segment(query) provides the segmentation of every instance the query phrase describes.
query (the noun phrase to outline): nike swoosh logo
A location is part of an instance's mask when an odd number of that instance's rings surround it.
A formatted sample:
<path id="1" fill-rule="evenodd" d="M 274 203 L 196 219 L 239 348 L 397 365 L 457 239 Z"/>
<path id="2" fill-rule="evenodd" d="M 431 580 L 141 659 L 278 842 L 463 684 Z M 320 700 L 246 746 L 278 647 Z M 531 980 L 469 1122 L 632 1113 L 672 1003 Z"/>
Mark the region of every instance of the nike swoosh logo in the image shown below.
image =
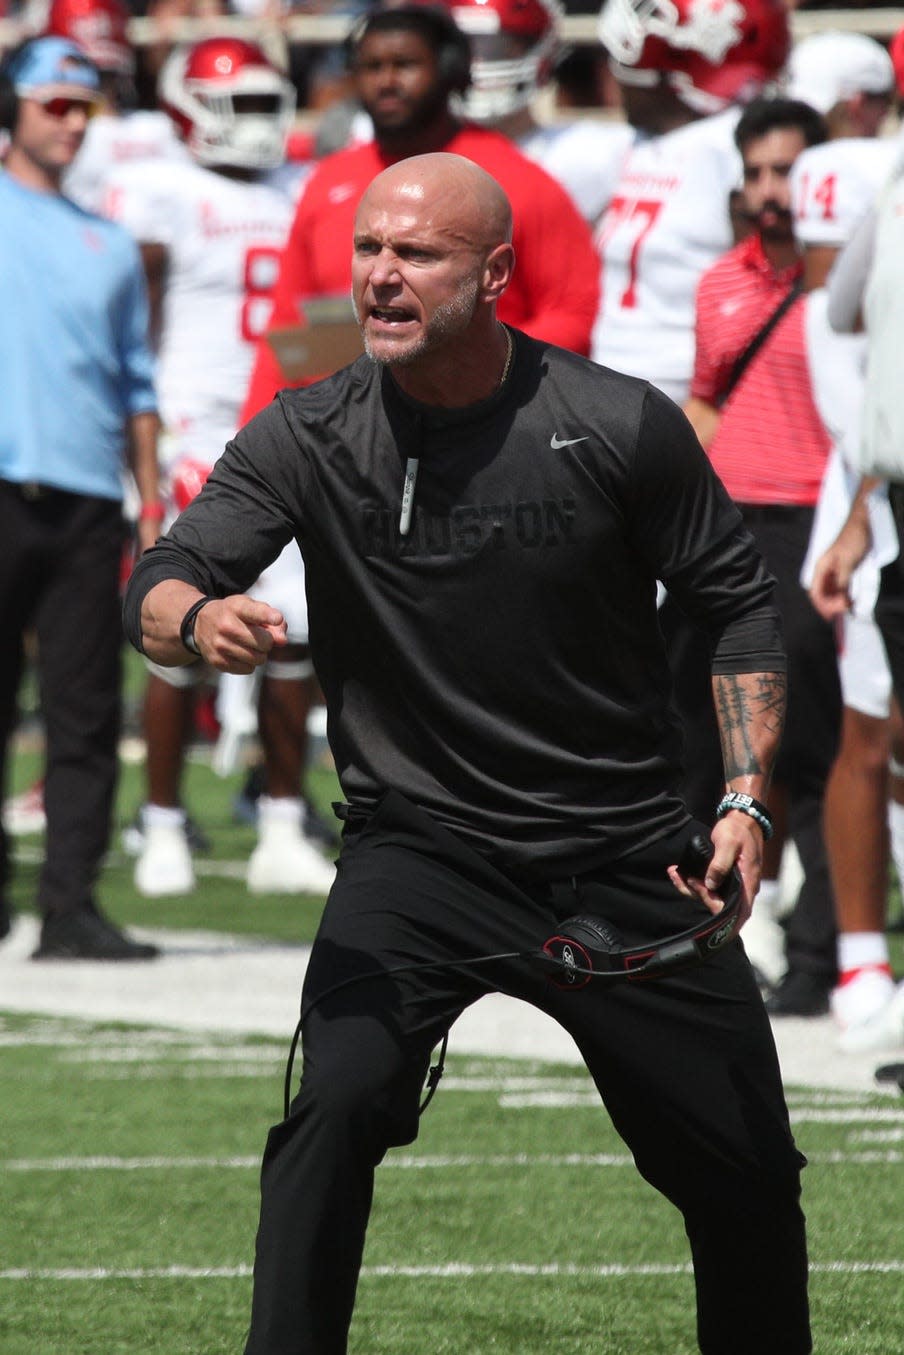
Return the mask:
<path id="1" fill-rule="evenodd" d="M 550 441 L 550 447 L 555 450 L 570 446 L 590 439 L 588 435 L 579 438 L 564 440 L 559 439 L 557 435 L 553 434 Z"/>

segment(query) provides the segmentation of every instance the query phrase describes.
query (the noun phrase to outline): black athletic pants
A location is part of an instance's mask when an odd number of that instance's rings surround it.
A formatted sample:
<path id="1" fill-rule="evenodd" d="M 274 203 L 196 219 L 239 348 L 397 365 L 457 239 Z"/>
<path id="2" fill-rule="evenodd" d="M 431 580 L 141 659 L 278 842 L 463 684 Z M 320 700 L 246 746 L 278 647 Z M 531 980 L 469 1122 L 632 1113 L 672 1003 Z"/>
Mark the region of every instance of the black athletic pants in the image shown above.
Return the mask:
<path id="1" fill-rule="evenodd" d="M 22 673 L 24 633 L 33 627 L 37 638 L 37 664 L 46 743 L 44 799 L 47 818 L 45 857 L 40 877 L 37 904 L 43 916 L 90 907 L 97 873 L 108 841 L 117 771 L 122 633 L 118 581 L 124 536 L 121 505 L 116 501 L 0 482 L 0 624 L 5 656 L 0 668 L 0 787 L 5 786 L 5 758 L 17 717 L 17 693 Z M 0 825 L 0 891 L 8 878 L 8 843 Z"/>
<path id="2" fill-rule="evenodd" d="M 776 602 L 782 619 L 788 662 L 787 720 L 774 772 L 774 783 L 788 791 L 788 830 L 797 847 L 804 873 L 802 888 L 788 922 L 787 953 L 790 969 L 820 976 L 831 984 L 837 976 L 835 908 L 822 825 L 824 791 L 839 743 L 842 705 L 834 630 L 816 613 L 799 578 L 812 530 L 813 510 L 805 507 L 739 505 L 747 526 L 776 582 Z M 713 703 L 710 653 L 705 635 L 667 599 L 661 617 L 675 685 L 676 704 L 684 731 L 687 777 L 683 794 L 693 813 L 709 823 L 724 787 L 721 752 Z"/>
<path id="3" fill-rule="evenodd" d="M 306 978 L 302 1010 L 320 998 L 304 1025 L 302 1082 L 288 1119 L 271 1129 L 264 1157 L 251 1327 L 245 1355 L 343 1355 L 347 1341 L 377 1166 L 390 1146 L 409 1143 L 417 1136 L 419 1099 L 432 1050 L 460 1013 L 484 993 L 498 990 L 523 999 L 554 1016 L 575 1039 L 611 1116 L 646 1179 L 674 1202 L 684 1215 L 695 1268 L 700 1349 L 709 1355 L 805 1355 L 809 1350 L 806 1242 L 799 1200 L 801 1158 L 792 1141 L 770 1027 L 742 946 L 733 942 L 704 965 L 661 981 L 610 984 L 596 979 L 579 991 L 563 991 L 526 958 L 479 967 L 398 975 L 379 974 L 395 965 L 537 949 L 563 919 L 579 911 L 605 916 L 631 944 L 683 929 L 708 913 L 675 892 L 664 871 L 677 857 L 692 828 L 578 883 L 520 889 L 401 797 L 391 792 L 363 830 L 347 835 Z M 332 991 L 351 977 L 379 975 Z"/>
<path id="4" fill-rule="evenodd" d="M 904 711 L 904 545 L 899 556 L 882 569 L 879 592 L 875 612 L 875 618 L 881 632 L 889 663 L 895 696 Z M 904 484 L 891 483 L 888 488 L 889 503 L 894 516 L 900 542 L 904 543 Z"/>

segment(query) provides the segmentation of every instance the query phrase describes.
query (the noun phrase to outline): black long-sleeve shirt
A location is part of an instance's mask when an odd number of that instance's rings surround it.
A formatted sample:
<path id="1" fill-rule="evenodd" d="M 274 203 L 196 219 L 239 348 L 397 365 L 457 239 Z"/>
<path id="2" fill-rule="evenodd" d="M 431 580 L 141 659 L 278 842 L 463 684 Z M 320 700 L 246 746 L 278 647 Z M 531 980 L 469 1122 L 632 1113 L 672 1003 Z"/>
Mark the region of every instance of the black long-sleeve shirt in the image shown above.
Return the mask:
<path id="1" fill-rule="evenodd" d="M 680 736 L 670 708 L 670 677 L 656 612 L 656 579 L 712 636 L 715 672 L 784 671 L 784 660 L 770 577 L 682 413 L 653 387 L 515 332 L 515 362 L 502 390 L 478 405 L 451 411 L 416 404 L 366 358 L 312 388 L 284 392 L 230 442 L 203 491 L 133 573 L 124 607 L 127 634 L 141 648 L 140 605 L 150 587 L 176 577 L 218 597 L 246 590 L 293 535 L 304 555 L 313 659 L 327 701 L 329 738 L 345 797 L 367 807 L 389 788 L 398 789 L 504 869 L 568 875 L 652 842 L 687 818 L 678 795 Z M 398 531 L 407 459 L 419 461 L 410 533 Z"/>

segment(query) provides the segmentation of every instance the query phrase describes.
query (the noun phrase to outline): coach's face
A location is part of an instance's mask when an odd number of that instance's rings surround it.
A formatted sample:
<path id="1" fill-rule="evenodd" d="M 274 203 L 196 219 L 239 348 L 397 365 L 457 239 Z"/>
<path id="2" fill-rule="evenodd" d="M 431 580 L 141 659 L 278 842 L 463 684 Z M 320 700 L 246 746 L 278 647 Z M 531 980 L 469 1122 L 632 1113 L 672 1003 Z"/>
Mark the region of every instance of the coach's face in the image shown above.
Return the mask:
<path id="1" fill-rule="evenodd" d="M 405 365 L 466 333 L 481 299 L 486 253 L 466 230 L 453 184 L 426 194 L 422 184 L 401 182 L 374 184 L 362 200 L 356 220 L 352 268 L 352 294 L 367 353 L 373 360 L 387 364 Z"/>

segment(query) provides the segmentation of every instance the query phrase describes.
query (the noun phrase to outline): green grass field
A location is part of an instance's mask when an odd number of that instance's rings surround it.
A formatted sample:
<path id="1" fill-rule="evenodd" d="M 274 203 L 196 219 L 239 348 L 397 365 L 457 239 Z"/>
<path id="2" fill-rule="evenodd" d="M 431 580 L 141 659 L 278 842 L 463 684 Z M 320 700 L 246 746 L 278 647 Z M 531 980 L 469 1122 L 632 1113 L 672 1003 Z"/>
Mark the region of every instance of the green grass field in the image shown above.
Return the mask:
<path id="1" fill-rule="evenodd" d="M 269 1121 L 278 1118 L 285 1047 L 278 1041 L 213 1037 L 17 1015 L 0 1020 L 0 1349 L 7 1355 L 218 1355 L 241 1351 L 249 1298 L 259 1155 Z M 574 1068 L 453 1057 L 440 1092 L 425 1117 L 418 1145 L 392 1154 L 380 1171 L 351 1348 L 358 1355 L 411 1355 L 415 1352 L 598 1355 L 690 1355 L 695 1349 L 686 1245 L 678 1216 L 637 1177 L 583 1073 Z M 805 1174 L 816 1350 L 822 1355 L 890 1355 L 901 1350 L 904 1327 L 901 1149 L 904 1106 L 885 1096 L 790 1092 L 798 1139 L 812 1162 Z"/>
<path id="2" fill-rule="evenodd" d="M 203 1034 L 3 1013 L 0 994 L 0 1355 L 240 1355 L 246 1327 L 257 1203 L 258 1164 L 267 1128 L 280 1116 L 287 1041 Z M 580 1068 L 454 1056 L 415 1146 L 392 1153 L 380 1172 L 351 1345 L 353 1355 L 692 1355 L 696 1349 L 688 1253 L 680 1218 L 639 1179 Z M 788 1089 L 797 1136 L 811 1163 L 805 1174 L 805 1204 L 810 1226 L 815 1349 L 821 1355 L 896 1355 L 904 1350 L 904 1098 Z M 253 831 L 234 825 L 230 806 L 240 778 L 219 781 L 199 760 L 190 766 L 186 799 L 214 841 L 191 900 L 140 901 L 131 888 L 131 860 L 113 848 L 99 893 L 104 907 L 120 922 L 233 931 L 301 941 L 313 935 L 321 905 L 319 900 L 249 899 L 236 867 L 251 850 Z M 40 857 L 40 838 L 21 839 L 14 904 L 27 910 Z M 126 766 L 117 817 L 126 823 L 142 798 L 138 769 Z M 321 805 L 337 794 L 332 772 L 322 767 L 311 779 Z M 16 760 L 14 789 L 28 784 L 38 764 L 26 753 Z"/>

